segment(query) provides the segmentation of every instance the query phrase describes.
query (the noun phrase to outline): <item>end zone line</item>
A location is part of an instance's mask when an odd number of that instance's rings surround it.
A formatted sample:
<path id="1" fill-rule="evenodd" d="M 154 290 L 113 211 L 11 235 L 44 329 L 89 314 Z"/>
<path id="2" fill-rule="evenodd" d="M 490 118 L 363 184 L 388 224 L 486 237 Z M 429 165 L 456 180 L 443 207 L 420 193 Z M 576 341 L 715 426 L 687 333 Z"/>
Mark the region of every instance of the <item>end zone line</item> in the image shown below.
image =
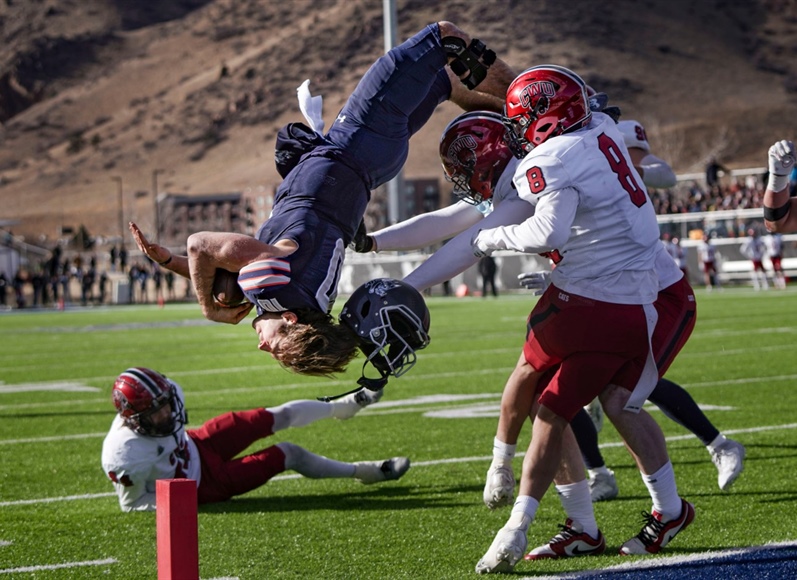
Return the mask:
<path id="1" fill-rule="evenodd" d="M 684 555 L 666 556 L 656 557 L 652 559 L 642 559 L 611 566 L 605 568 L 566 573 L 554 576 L 526 576 L 520 580 L 554 580 L 591 577 L 615 572 L 648 571 L 652 572 L 659 568 L 675 566 L 683 564 L 696 563 L 706 560 L 706 566 L 712 566 L 715 570 L 725 566 L 732 565 L 732 562 L 715 562 L 720 558 L 731 558 L 765 550 L 793 547 L 797 547 L 797 543 L 793 539 L 788 541 L 768 543 L 764 545 L 741 548 L 733 548 L 726 550 L 716 550 Z"/>

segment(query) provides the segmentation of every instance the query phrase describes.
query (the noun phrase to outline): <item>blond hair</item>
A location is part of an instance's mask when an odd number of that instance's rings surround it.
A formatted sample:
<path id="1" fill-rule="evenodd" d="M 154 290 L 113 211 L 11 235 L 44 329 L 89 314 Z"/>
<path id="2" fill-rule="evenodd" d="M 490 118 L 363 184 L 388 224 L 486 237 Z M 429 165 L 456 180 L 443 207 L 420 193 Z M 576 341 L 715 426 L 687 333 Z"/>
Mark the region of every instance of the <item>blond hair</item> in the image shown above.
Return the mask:
<path id="1" fill-rule="evenodd" d="M 335 323 L 331 315 L 311 310 L 295 311 L 298 319 L 296 324 L 282 326 L 280 332 L 284 337 L 280 342 L 279 351 L 274 355 L 282 366 L 298 374 L 330 377 L 335 373 L 345 372 L 347 366 L 358 354 L 358 337 L 350 328 Z"/>

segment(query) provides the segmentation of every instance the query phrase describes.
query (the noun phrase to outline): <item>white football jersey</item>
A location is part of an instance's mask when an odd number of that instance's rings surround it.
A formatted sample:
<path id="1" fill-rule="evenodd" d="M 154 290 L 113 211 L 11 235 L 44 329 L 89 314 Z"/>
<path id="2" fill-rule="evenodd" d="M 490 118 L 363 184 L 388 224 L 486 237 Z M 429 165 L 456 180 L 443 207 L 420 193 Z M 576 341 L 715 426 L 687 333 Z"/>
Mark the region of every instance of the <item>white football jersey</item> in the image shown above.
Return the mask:
<path id="1" fill-rule="evenodd" d="M 188 478 L 200 483 L 201 468 L 199 454 L 195 444 L 182 428 L 174 435 L 166 437 L 151 437 L 138 434 L 124 424 L 122 417 L 117 414 L 112 423 L 111 428 L 103 443 L 102 454 L 102 468 L 114 484 L 122 511 L 154 511 L 156 506 L 155 495 L 155 483 L 157 479 Z M 176 389 L 176 395 L 183 402 L 183 391 L 176 383 L 172 382 Z"/>
<path id="2" fill-rule="evenodd" d="M 616 124 L 623 137 L 626 148 L 636 147 L 641 149 L 648 153 L 650 152 L 650 147 L 644 127 L 638 121 L 632 120 L 621 120 Z"/>
<path id="3" fill-rule="evenodd" d="M 673 259 L 670 254 L 666 249 L 663 243 L 659 243 L 660 249 L 656 254 L 655 265 L 656 272 L 658 279 L 658 287 L 659 291 L 664 289 L 679 281 L 684 276 L 683 272 L 677 263 Z"/>
<path id="4" fill-rule="evenodd" d="M 641 179 L 632 164 L 622 136 L 611 117 L 595 112 L 589 125 L 584 129 L 550 139 L 534 149 L 520 162 L 513 179 L 519 197 L 536 206 L 535 215 L 522 224 L 484 232 L 494 248 L 527 252 L 548 253 L 555 264 L 551 280 L 560 289 L 593 299 L 624 304 L 649 304 L 655 301 L 658 290 L 658 280 L 654 267 L 655 256 L 662 250 L 655 213 Z"/>
<path id="5" fill-rule="evenodd" d="M 703 241 L 698 247 L 698 255 L 701 262 L 705 263 L 714 262 L 716 258 L 716 249 L 711 243 Z"/>

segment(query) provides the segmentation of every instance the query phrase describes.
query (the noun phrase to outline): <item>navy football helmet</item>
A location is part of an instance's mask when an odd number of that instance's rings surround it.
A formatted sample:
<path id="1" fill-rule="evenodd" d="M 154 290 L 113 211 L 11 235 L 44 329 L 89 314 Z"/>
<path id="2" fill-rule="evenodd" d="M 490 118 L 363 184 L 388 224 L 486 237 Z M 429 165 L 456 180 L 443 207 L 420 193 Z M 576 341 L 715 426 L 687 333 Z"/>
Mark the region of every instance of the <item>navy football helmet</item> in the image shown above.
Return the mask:
<path id="1" fill-rule="evenodd" d="M 339 316 L 339 322 L 353 330 L 360 339 L 359 347 L 368 360 L 379 372 L 383 380 L 389 376 L 399 377 L 408 371 L 416 362 L 416 352 L 426 347 L 429 343 L 430 314 L 423 298 L 417 290 L 405 282 L 389 278 L 379 278 L 367 282 L 359 287 L 346 302 Z"/>

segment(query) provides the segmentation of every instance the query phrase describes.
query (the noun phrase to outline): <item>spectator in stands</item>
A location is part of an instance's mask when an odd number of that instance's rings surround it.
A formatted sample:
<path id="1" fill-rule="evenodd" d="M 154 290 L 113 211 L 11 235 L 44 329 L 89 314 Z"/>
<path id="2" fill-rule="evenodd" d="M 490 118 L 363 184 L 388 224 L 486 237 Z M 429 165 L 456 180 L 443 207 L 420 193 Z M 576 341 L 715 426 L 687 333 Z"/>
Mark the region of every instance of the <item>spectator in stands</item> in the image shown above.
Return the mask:
<path id="1" fill-rule="evenodd" d="M 0 272 L 0 306 L 6 307 L 7 295 L 8 280 L 4 272 Z"/>
<path id="2" fill-rule="evenodd" d="M 783 244 L 782 235 L 778 233 L 771 233 L 763 239 L 767 250 L 767 254 L 772 264 L 773 269 L 774 283 L 775 287 L 779 289 L 786 289 L 786 280 L 782 265 L 783 249 Z"/>
<path id="3" fill-rule="evenodd" d="M 703 271 L 706 290 L 710 291 L 714 288 L 720 289 L 721 285 L 717 265 L 717 256 L 716 249 L 708 235 L 704 234 L 702 239 L 702 243 L 698 246 L 698 255 Z"/>
<path id="4" fill-rule="evenodd" d="M 108 277 L 107 273 L 103 270 L 100 275 L 98 281 L 98 304 L 104 304 L 106 300 L 108 281 Z"/>
<path id="5" fill-rule="evenodd" d="M 726 174 L 730 173 L 728 169 L 718 162 L 717 158 L 713 156 L 709 158 L 706 167 L 706 184 L 709 189 L 719 185 L 719 173 L 722 172 Z"/>
<path id="6" fill-rule="evenodd" d="M 12 287 L 14 291 L 16 306 L 21 309 L 25 307 L 24 289 L 24 285 L 26 281 L 26 274 L 21 270 L 18 269 L 12 280 Z"/>
<path id="7" fill-rule="evenodd" d="M 118 254 L 119 264 L 119 268 L 122 273 L 126 272 L 128 253 L 123 243 L 120 249 Z"/>
<path id="8" fill-rule="evenodd" d="M 488 292 L 491 290 L 494 297 L 498 296 L 495 279 L 497 271 L 497 266 L 495 260 L 492 256 L 484 256 L 479 260 L 478 267 L 479 272 L 482 278 L 482 295 L 485 299 L 488 295 Z"/>
<path id="9" fill-rule="evenodd" d="M 757 231 L 753 228 L 749 228 L 747 232 L 748 237 L 742 244 L 740 250 L 742 254 L 752 261 L 752 266 L 751 277 L 753 284 L 754 290 L 768 290 L 769 286 L 765 270 L 763 266 L 763 258 L 766 252 L 766 248 L 764 243 Z"/>
<path id="10" fill-rule="evenodd" d="M 61 292 L 64 304 L 68 304 L 71 300 L 71 294 L 69 288 L 72 275 L 68 260 L 65 260 L 62 264 L 59 279 L 59 283 L 61 284 L 62 292 Z"/>
<path id="11" fill-rule="evenodd" d="M 175 290 L 174 286 L 175 274 L 172 272 L 167 270 L 164 275 L 167 291 L 167 296 L 169 300 L 175 300 L 176 298 Z"/>

